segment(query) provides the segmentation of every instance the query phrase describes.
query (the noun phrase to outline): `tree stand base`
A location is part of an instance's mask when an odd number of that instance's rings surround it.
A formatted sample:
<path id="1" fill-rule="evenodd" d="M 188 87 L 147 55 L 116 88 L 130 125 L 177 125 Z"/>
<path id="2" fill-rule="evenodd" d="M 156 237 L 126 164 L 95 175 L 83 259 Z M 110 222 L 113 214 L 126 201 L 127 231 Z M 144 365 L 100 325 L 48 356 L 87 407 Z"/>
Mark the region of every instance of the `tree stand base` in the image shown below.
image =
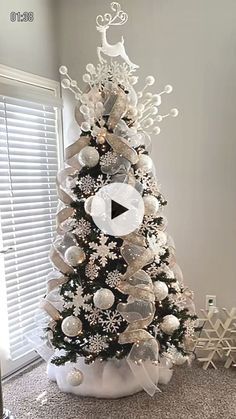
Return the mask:
<path id="1" fill-rule="evenodd" d="M 71 393 L 82 396 L 87 396 L 101 398 L 118 398 L 132 395 L 143 390 L 138 383 L 129 366 L 126 359 L 118 360 L 109 360 L 104 362 L 96 361 L 92 364 L 88 365 L 84 363 L 84 359 L 80 358 L 76 364 L 68 363 L 62 366 L 56 366 L 49 361 L 47 368 L 47 373 L 50 380 L 56 381 L 58 386 L 61 391 Z M 171 379 L 173 371 L 168 368 L 163 366 L 157 370 L 153 364 L 152 373 L 152 378 L 157 384 L 167 384 Z M 83 374 L 83 382 L 78 386 L 71 386 L 67 381 L 67 374 L 74 368 L 79 369 Z"/>

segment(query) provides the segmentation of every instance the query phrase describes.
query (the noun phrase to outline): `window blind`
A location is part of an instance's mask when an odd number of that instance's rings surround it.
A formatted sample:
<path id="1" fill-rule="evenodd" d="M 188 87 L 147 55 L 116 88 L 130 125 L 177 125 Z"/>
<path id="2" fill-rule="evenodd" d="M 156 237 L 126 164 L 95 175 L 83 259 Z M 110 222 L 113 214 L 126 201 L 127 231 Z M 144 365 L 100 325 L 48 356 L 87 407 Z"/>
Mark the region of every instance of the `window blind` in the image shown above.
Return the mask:
<path id="1" fill-rule="evenodd" d="M 52 268 L 48 256 L 55 229 L 55 218 L 57 206 L 57 196 L 55 179 L 58 168 L 57 137 L 57 115 L 53 106 L 7 97 L 0 95 L 0 224 L 3 248 L 12 248 L 4 257 L 4 273 L 6 289 L 10 354 L 13 361 L 27 355 L 32 349 L 26 339 L 25 334 L 32 331 L 34 327 L 34 316 L 38 308 L 40 298 L 45 292 L 46 277 Z"/>

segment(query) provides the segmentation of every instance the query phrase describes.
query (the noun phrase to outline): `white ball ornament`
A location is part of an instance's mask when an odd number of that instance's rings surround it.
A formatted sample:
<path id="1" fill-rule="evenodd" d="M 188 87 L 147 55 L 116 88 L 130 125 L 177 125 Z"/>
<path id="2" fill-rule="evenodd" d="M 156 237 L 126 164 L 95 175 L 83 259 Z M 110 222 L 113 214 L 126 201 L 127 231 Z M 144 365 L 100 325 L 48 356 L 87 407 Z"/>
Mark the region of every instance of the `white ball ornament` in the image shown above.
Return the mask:
<path id="1" fill-rule="evenodd" d="M 154 95 L 150 92 L 146 92 L 148 93 L 145 93 L 145 98 L 148 100 L 152 99 Z"/>
<path id="2" fill-rule="evenodd" d="M 62 332 L 67 336 L 69 337 L 73 337 L 78 336 L 78 335 L 82 330 L 82 324 L 81 320 L 77 317 L 73 316 L 69 316 L 65 318 L 64 318 L 61 325 Z"/>
<path id="3" fill-rule="evenodd" d="M 150 118 L 145 119 L 143 122 L 143 126 L 144 128 L 148 128 L 153 125 L 154 121 L 153 119 L 149 117 Z"/>
<path id="4" fill-rule="evenodd" d="M 158 108 L 154 106 L 151 110 L 152 115 L 157 115 L 158 111 Z"/>
<path id="5" fill-rule="evenodd" d="M 143 154 L 141 154 L 139 158 L 139 160 L 136 165 L 137 168 L 146 171 L 147 173 L 152 171 L 153 167 L 153 162 L 151 158 L 147 155 Z"/>
<path id="6" fill-rule="evenodd" d="M 89 113 L 89 107 L 83 104 L 83 105 L 80 106 L 80 112 L 84 115 L 88 115 Z"/>
<path id="7" fill-rule="evenodd" d="M 66 66 L 62 65 L 61 67 L 60 65 L 59 72 L 62 76 L 63 75 L 67 74 L 68 70 Z"/>
<path id="8" fill-rule="evenodd" d="M 93 298 L 94 304 L 96 307 L 102 310 L 105 310 L 111 308 L 114 303 L 115 299 L 114 295 L 112 291 L 106 288 L 102 288 L 98 290 L 95 293 Z"/>
<path id="9" fill-rule="evenodd" d="M 78 156 L 78 160 L 81 165 L 84 166 L 91 168 L 96 166 L 97 165 L 99 161 L 99 156 L 100 158 L 98 151 L 93 147 L 89 146 L 85 146 L 79 153 Z"/>
<path id="10" fill-rule="evenodd" d="M 147 76 L 145 82 L 146 80 L 146 84 L 150 86 L 154 84 L 155 82 L 155 78 L 152 76 Z"/>
<path id="11" fill-rule="evenodd" d="M 174 108 L 170 110 L 170 115 L 173 117 L 177 117 L 179 113 L 178 109 Z"/>
<path id="12" fill-rule="evenodd" d="M 169 94 L 170 93 L 173 91 L 173 87 L 170 85 L 166 85 L 164 89 L 165 93 Z"/>
<path id="13" fill-rule="evenodd" d="M 90 131 L 91 127 L 90 123 L 86 121 L 84 122 L 82 122 L 81 126 L 81 130 L 85 132 Z"/>
<path id="14" fill-rule="evenodd" d="M 71 246 L 65 251 L 65 255 L 64 255 L 66 262 L 70 265 L 74 267 L 84 262 L 86 255 L 85 257 L 85 253 L 82 248 L 81 248 L 77 246 Z"/>
<path id="15" fill-rule="evenodd" d="M 153 134 L 155 135 L 159 135 L 161 131 L 159 127 L 157 126 L 156 125 L 153 129 Z"/>
<path id="16" fill-rule="evenodd" d="M 161 96 L 158 94 L 154 94 L 152 97 L 153 101 L 153 105 L 158 106 L 161 104 Z"/>
<path id="17" fill-rule="evenodd" d="M 83 75 L 83 81 L 86 83 L 90 83 L 91 79 L 91 78 L 90 74 L 87 74 L 87 73 Z"/>
<path id="18" fill-rule="evenodd" d="M 92 63 L 88 63 L 86 66 L 86 70 L 91 74 L 95 74 L 95 68 L 93 64 Z"/>
<path id="19" fill-rule="evenodd" d="M 159 207 L 159 203 L 156 197 L 152 195 L 148 195 L 143 197 L 144 208 L 145 210 L 145 215 L 156 215 L 158 211 Z"/>
<path id="20" fill-rule="evenodd" d="M 168 293 L 168 287 L 165 282 L 161 281 L 155 281 L 153 286 L 154 288 L 154 293 L 157 301 L 161 301 L 167 297 Z"/>
<path id="21" fill-rule="evenodd" d="M 83 373 L 79 370 L 73 369 L 75 370 L 70 371 L 67 375 L 67 381 L 69 385 L 74 386 L 79 386 L 83 381 Z"/>
<path id="22" fill-rule="evenodd" d="M 65 89 L 70 87 L 71 83 L 69 79 L 64 78 L 64 79 L 61 80 L 61 86 Z"/>
<path id="23" fill-rule="evenodd" d="M 133 76 L 129 78 L 131 79 L 129 80 L 131 85 L 135 85 L 138 81 L 138 77 L 137 76 Z"/>
<path id="24" fill-rule="evenodd" d="M 180 325 L 180 321 L 179 320 L 176 316 L 172 315 L 168 315 L 164 316 L 163 320 L 160 326 L 161 330 L 165 333 L 169 335 L 171 335 L 175 332 L 174 331 L 178 329 Z"/>

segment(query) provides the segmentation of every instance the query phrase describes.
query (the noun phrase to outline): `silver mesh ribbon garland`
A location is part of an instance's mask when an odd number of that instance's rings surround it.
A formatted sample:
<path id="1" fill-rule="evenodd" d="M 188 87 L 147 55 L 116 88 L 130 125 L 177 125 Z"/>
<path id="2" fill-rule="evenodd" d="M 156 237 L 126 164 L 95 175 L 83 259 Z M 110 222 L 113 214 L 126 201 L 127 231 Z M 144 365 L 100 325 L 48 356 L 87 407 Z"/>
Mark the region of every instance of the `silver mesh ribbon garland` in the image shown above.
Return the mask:
<path id="1" fill-rule="evenodd" d="M 152 397 L 156 391 L 160 391 L 156 384 L 159 378 L 159 367 L 158 363 L 159 353 L 159 345 L 155 338 L 146 330 L 147 326 L 152 322 L 155 314 L 155 296 L 154 296 L 152 280 L 146 272 L 140 269 L 131 277 L 126 280 L 123 279 L 118 286 L 119 290 L 129 296 L 127 303 L 119 303 L 117 309 L 123 317 L 129 324 L 125 331 L 119 335 L 119 343 L 124 344 L 133 343 L 132 347 L 127 359 L 129 366 L 141 387 Z"/>

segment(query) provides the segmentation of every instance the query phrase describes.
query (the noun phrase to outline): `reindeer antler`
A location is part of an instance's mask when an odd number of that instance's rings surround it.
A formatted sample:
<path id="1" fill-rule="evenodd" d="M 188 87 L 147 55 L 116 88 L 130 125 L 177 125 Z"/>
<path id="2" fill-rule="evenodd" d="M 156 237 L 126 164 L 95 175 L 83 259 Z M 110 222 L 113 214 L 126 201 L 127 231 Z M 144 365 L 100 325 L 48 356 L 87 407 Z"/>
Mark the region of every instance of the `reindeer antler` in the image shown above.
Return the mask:
<path id="1" fill-rule="evenodd" d="M 112 14 L 108 13 L 107 12 L 104 16 L 100 15 L 97 16 L 96 21 L 97 27 L 101 27 L 115 25 L 122 25 L 127 22 L 128 18 L 128 14 L 121 10 L 121 5 L 117 2 L 112 2 L 111 5 L 111 10 L 115 12 L 114 16 L 112 18 Z"/>

